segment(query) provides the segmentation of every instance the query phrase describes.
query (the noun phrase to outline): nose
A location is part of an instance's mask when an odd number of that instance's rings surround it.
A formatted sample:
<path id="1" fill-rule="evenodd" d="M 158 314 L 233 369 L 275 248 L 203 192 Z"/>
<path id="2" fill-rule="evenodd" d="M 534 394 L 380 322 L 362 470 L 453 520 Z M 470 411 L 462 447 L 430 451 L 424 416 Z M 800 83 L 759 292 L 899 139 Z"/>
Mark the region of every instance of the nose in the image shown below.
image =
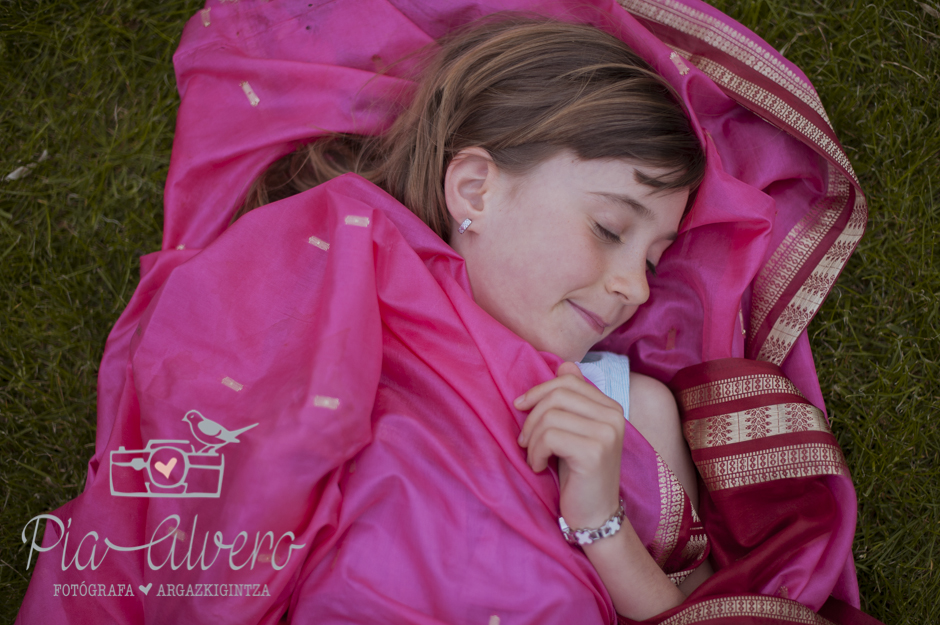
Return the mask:
<path id="1" fill-rule="evenodd" d="M 649 298 L 650 293 L 647 278 L 645 258 L 641 269 L 633 267 L 616 269 L 609 274 L 607 282 L 607 288 L 608 292 L 619 295 L 623 298 L 626 304 L 633 306 L 639 306 L 645 303 Z"/>

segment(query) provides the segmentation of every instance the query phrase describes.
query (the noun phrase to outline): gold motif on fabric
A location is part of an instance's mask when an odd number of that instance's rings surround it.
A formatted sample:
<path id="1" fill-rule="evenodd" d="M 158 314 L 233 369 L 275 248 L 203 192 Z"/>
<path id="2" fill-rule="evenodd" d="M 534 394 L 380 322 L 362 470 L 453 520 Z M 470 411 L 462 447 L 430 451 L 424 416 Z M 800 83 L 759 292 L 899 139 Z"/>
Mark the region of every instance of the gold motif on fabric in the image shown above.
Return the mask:
<path id="1" fill-rule="evenodd" d="M 773 618 L 788 622 L 815 625 L 833 625 L 832 622 L 817 614 L 807 607 L 795 601 L 772 596 L 745 596 L 747 597 L 714 599 L 697 603 L 667 619 L 659 625 L 690 625 L 701 621 L 725 619 L 741 617 Z"/>
<path id="2" fill-rule="evenodd" d="M 683 426 L 683 431 L 690 448 L 694 450 L 748 441 L 777 435 L 811 431 L 831 432 L 821 410 L 809 404 L 801 403 L 783 403 L 700 419 L 687 421 Z"/>
<path id="3" fill-rule="evenodd" d="M 787 90 L 813 109 L 831 128 L 831 123 L 815 90 L 775 55 L 750 38 L 720 20 L 673 0 L 652 1 L 648 0 L 618 0 L 620 5 L 630 13 L 674 29 L 698 39 L 739 61 Z"/>
<path id="4" fill-rule="evenodd" d="M 781 375 L 767 374 L 755 374 L 706 383 L 681 391 L 678 397 L 680 405 L 685 412 L 705 406 L 773 393 L 785 393 L 803 397 L 802 393 L 795 387 L 791 381 Z"/>
<path id="5" fill-rule="evenodd" d="M 326 408 L 331 410 L 335 410 L 339 407 L 340 401 L 338 398 L 318 395 L 313 398 L 313 405 L 317 407 Z"/>
<path id="6" fill-rule="evenodd" d="M 685 580 L 696 569 L 691 569 L 683 571 L 674 573 L 667 573 L 667 578 L 677 587 L 681 585 Z"/>
<path id="7" fill-rule="evenodd" d="M 702 533 L 693 535 L 683 549 L 681 556 L 683 559 L 695 562 L 700 559 L 704 553 L 708 543 L 707 535 L 703 532 Z"/>
<path id="8" fill-rule="evenodd" d="M 221 380 L 222 384 L 236 391 L 240 391 L 244 388 L 242 384 L 227 376 Z"/>
<path id="9" fill-rule="evenodd" d="M 660 519 L 652 542 L 649 548 L 651 555 L 658 565 L 662 568 L 675 549 L 678 539 L 686 495 L 680 483 L 663 459 L 657 454 L 657 470 L 660 495 Z"/>
<path id="10" fill-rule="evenodd" d="M 252 107 L 256 107 L 260 102 L 260 100 L 248 81 L 244 81 L 238 84 L 242 89 L 245 95 L 248 99 Z"/>
<path id="11" fill-rule="evenodd" d="M 315 236 L 309 236 L 308 243 L 324 251 L 328 251 L 330 247 L 329 243 Z"/>
<path id="12" fill-rule="evenodd" d="M 709 491 L 714 491 L 784 479 L 825 475 L 839 475 L 848 476 L 848 469 L 840 448 L 836 445 L 823 443 L 804 443 L 765 450 L 724 456 L 715 459 L 698 461 L 697 467 Z"/>
<path id="13" fill-rule="evenodd" d="M 680 74 L 684 76 L 688 74 L 690 70 L 686 64 L 683 58 L 676 52 L 671 52 L 670 59 L 676 67 Z"/>
<path id="14" fill-rule="evenodd" d="M 349 225 L 361 227 L 369 227 L 370 221 L 368 217 L 348 215 L 344 220 L 345 225 Z"/>

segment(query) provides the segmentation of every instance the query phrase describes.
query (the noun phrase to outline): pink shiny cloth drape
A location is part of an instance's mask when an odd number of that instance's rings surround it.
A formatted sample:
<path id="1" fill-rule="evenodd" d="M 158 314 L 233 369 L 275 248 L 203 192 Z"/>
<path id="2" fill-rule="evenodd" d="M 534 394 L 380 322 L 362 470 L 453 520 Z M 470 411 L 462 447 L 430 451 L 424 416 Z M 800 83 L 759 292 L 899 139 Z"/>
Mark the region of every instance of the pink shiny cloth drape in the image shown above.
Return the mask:
<path id="1" fill-rule="evenodd" d="M 250 183 L 269 163 L 303 141 L 327 132 L 381 133 L 411 92 L 409 55 L 457 25 L 501 9 L 595 24 L 627 41 L 677 88 L 708 151 L 708 174 L 681 234 L 660 264 L 649 305 L 605 347 L 630 354 L 633 367 L 667 381 L 682 369 L 720 358 L 754 358 L 778 327 L 786 301 L 828 250 L 810 251 L 795 273 L 787 255 L 826 219 L 806 216 L 846 213 L 832 186 L 850 174 L 805 136 L 754 114 L 708 63 L 704 35 L 675 21 L 683 16 L 767 47 L 765 62 L 798 83 L 806 78 L 748 31 L 698 2 L 512 1 L 508 2 L 366 0 L 354 2 L 211 2 L 188 23 L 175 62 L 182 101 L 167 188 L 163 250 L 142 258 L 141 284 L 109 337 L 99 376 L 98 436 L 84 494 L 53 513 L 64 525 L 49 524 L 19 623 L 186 622 L 359 622 L 482 623 L 497 615 L 504 622 L 612 622 L 616 617 L 604 586 L 582 553 L 563 542 L 557 526 L 558 492 L 554 473 L 532 474 L 515 440 L 524 417 L 510 405 L 514 396 L 551 377 L 560 360 L 537 352 L 474 305 L 461 259 L 407 210 L 378 189 L 351 174 L 227 224 Z M 681 574 L 704 553 L 700 525 L 652 448 L 628 425 L 621 484 L 632 525 L 667 572 Z M 831 596 L 859 605 L 850 551 L 856 505 L 848 474 L 840 469 L 818 479 L 839 483 L 827 491 L 836 522 L 824 524 L 814 549 L 795 548 L 756 586 L 733 590 L 786 596 L 816 610 Z M 796 329 L 778 364 L 808 403 L 824 408 L 803 326 Z M 64 596 L 62 584 L 104 584 L 106 596 Z M 114 596 L 110 587 L 123 584 L 133 596 Z M 213 423 L 231 432 L 251 426 L 231 441 Z"/>

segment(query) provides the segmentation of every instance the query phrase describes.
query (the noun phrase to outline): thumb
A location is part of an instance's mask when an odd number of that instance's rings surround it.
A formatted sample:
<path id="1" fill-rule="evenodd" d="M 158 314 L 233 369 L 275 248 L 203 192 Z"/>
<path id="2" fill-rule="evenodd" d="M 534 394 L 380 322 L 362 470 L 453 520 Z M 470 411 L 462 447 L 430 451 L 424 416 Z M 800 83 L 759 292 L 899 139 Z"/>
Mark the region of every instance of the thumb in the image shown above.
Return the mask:
<path id="1" fill-rule="evenodd" d="M 564 362 L 559 367 L 556 373 L 558 377 L 565 375 L 572 375 L 582 380 L 585 379 L 579 367 L 574 362 Z"/>

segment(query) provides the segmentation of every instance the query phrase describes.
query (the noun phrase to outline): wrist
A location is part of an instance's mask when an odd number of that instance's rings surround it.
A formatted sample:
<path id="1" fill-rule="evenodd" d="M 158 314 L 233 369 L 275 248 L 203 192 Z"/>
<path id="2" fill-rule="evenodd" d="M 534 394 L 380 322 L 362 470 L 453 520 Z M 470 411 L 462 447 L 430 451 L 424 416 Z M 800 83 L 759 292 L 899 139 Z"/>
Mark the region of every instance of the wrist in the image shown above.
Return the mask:
<path id="1" fill-rule="evenodd" d="M 584 546 L 614 535 L 619 532 L 625 520 L 623 500 L 619 499 L 617 510 L 604 521 L 596 526 L 580 527 L 570 527 L 563 517 L 559 517 L 559 525 L 563 535 L 568 543 Z"/>
<path id="2" fill-rule="evenodd" d="M 569 527 L 573 529 L 586 528 L 595 528 L 599 527 L 616 514 L 622 502 L 618 489 L 603 494 L 597 493 L 582 493 L 583 498 L 576 498 L 572 501 L 561 498 L 559 516 L 565 520 Z M 590 501 L 597 497 L 596 502 Z"/>

